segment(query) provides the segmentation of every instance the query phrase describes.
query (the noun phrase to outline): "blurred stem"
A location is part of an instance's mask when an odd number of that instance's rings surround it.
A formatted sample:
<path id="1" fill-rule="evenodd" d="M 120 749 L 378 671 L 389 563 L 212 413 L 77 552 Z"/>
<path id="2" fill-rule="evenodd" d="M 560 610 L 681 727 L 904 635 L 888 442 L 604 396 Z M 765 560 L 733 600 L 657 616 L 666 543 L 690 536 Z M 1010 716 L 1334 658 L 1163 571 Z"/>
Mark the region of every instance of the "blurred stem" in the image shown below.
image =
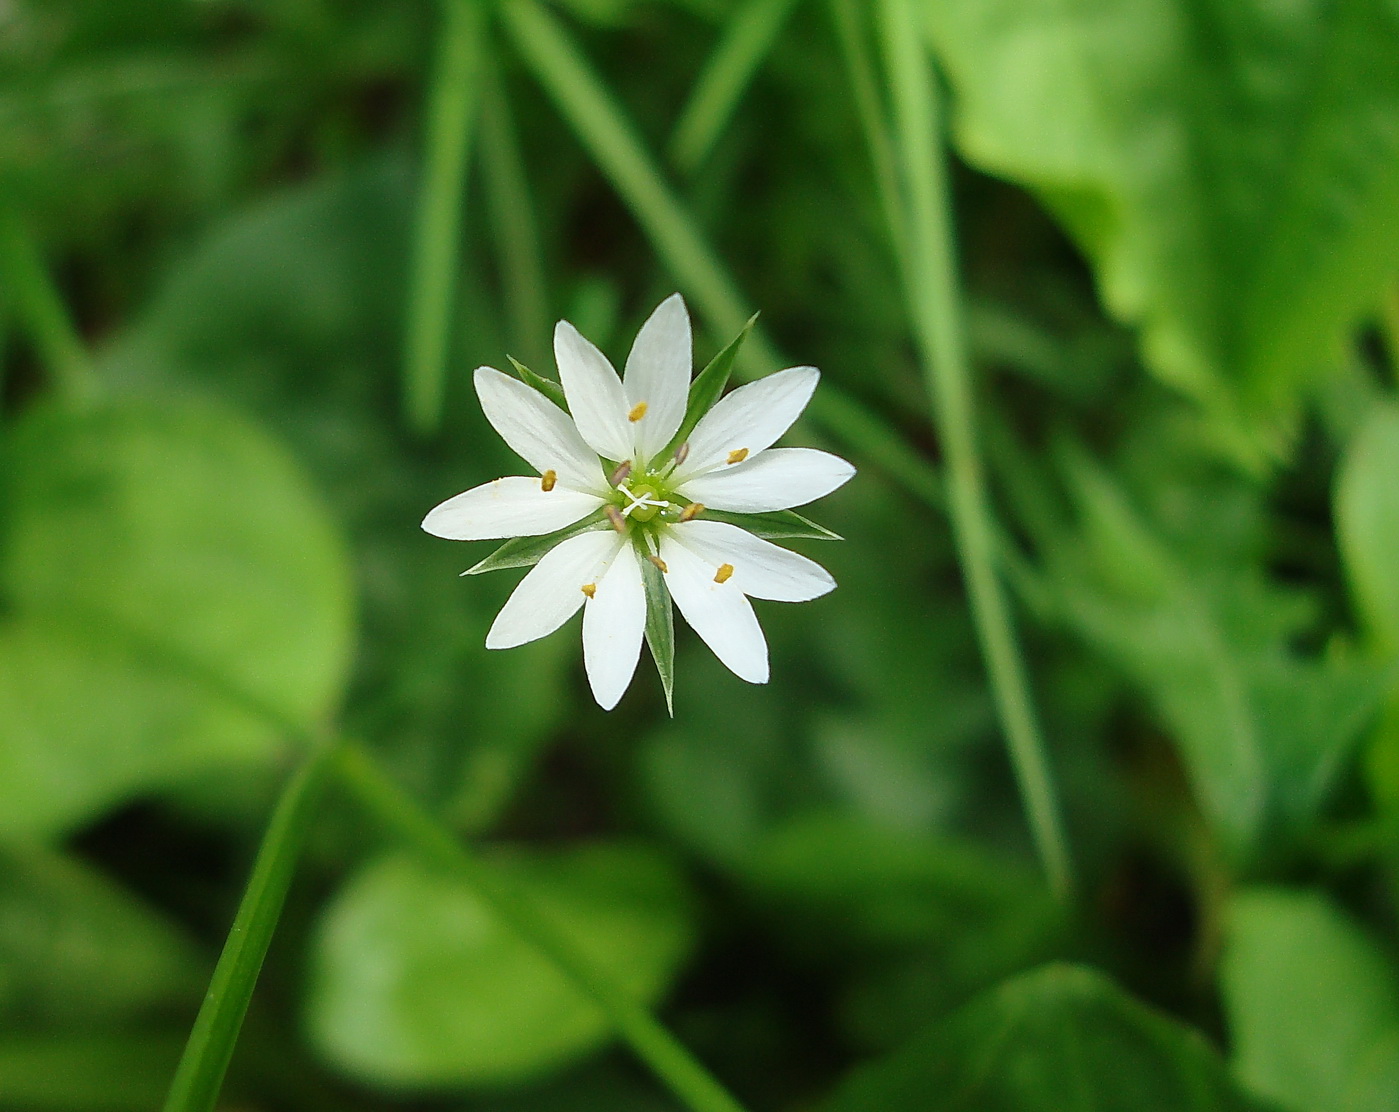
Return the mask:
<path id="1" fill-rule="evenodd" d="M 690 1053 L 618 984 L 577 949 L 573 941 L 526 896 L 507 884 L 472 855 L 463 844 L 397 786 L 361 747 L 347 746 L 338 751 L 335 769 L 341 782 L 357 800 L 385 826 L 428 859 L 463 879 L 517 935 L 537 948 L 606 1015 L 621 1038 L 625 1040 L 674 1096 L 693 1112 L 743 1112 L 741 1107 Z"/>
<path id="2" fill-rule="evenodd" d="M 1388 358 L 1390 372 L 1394 386 L 1399 387 L 1399 280 L 1389 286 L 1381 302 L 1379 316 L 1379 324 Z"/>
<path id="3" fill-rule="evenodd" d="M 510 0 L 498 12 L 517 50 L 614 187 L 686 293 L 692 296 L 725 340 L 741 330 L 751 313 L 691 218 L 663 180 L 620 109 L 557 19 L 534 0 Z M 808 410 L 810 416 L 863 460 L 873 463 L 915 496 L 938 508 L 942 503 L 942 488 L 936 468 L 866 406 L 828 384 L 814 396 Z M 786 365 L 760 328 L 754 330 L 740 357 L 740 364 L 767 373 Z"/>
<path id="4" fill-rule="evenodd" d="M 420 433 L 432 433 L 439 425 L 442 411 L 460 233 L 464 184 L 479 90 L 480 63 L 486 20 L 485 5 L 476 0 L 444 0 L 441 6 L 443 24 L 428 102 L 425 164 L 420 190 L 407 311 L 405 346 L 405 406 L 410 425 Z"/>
<path id="5" fill-rule="evenodd" d="M 749 0 L 727 22 L 719 44 L 709 58 L 691 93 L 672 136 L 669 154 L 673 163 L 686 174 L 694 173 L 704 162 L 733 114 L 742 95 L 764 58 L 771 50 L 796 0 Z"/>
<path id="6" fill-rule="evenodd" d="M 8 290 L 12 311 L 26 332 L 57 390 L 71 400 L 89 398 L 95 393 L 96 381 L 84 344 L 73 323 L 72 318 L 30 233 L 14 212 L 0 207 L 0 273 Z"/>
<path id="7" fill-rule="evenodd" d="M 178 1067 L 164 1106 L 165 1112 L 210 1112 L 215 1106 L 268 946 L 275 931 L 294 870 L 337 749 L 321 742 L 286 784 L 269 824 L 255 862 L 253 872 Z"/>
<path id="8" fill-rule="evenodd" d="M 499 271 L 504 286 L 511 327 L 521 357 L 534 366 L 546 352 L 542 342 L 550 330 L 541 246 L 531 195 L 510 106 L 495 65 L 485 58 L 481 136 L 483 177 Z"/>
<path id="9" fill-rule="evenodd" d="M 894 97 L 897 143 L 908 210 L 905 273 L 911 314 L 946 463 L 951 517 L 977 631 L 1033 836 L 1052 889 L 1065 898 L 1073 883 L 1058 804 L 1005 595 L 995 567 L 995 535 L 976 438 L 972 386 L 955 258 L 938 96 L 930 74 L 921 24 L 910 0 L 881 0 L 880 9 L 885 54 Z"/>

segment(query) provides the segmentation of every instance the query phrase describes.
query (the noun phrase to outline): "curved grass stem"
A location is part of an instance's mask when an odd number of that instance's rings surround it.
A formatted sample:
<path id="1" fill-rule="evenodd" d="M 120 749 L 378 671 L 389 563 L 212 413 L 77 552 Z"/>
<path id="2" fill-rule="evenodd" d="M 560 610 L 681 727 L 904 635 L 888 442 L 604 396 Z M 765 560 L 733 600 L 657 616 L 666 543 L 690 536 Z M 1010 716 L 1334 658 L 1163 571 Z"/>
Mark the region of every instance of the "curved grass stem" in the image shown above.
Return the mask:
<path id="1" fill-rule="evenodd" d="M 906 208 L 903 273 L 915 333 L 946 463 L 949 507 L 976 628 L 1034 840 L 1050 884 L 1062 898 L 1072 887 L 1071 867 L 1056 794 L 1005 594 L 996 570 L 995 535 L 976 437 L 971 373 L 955 259 L 938 95 L 931 77 L 921 23 L 910 0 L 881 0 L 880 11 L 884 52 L 893 95 L 897 152 Z"/>

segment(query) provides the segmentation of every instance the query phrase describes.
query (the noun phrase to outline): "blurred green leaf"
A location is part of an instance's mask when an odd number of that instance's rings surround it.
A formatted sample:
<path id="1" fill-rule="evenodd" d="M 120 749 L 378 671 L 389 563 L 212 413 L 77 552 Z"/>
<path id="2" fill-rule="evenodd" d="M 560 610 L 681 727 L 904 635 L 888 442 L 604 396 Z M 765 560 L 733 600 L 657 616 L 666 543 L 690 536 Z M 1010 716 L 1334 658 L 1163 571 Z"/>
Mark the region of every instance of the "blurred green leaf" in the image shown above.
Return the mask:
<path id="1" fill-rule="evenodd" d="M 858 1069 L 823 1108 L 828 1112 L 1060 1112 L 1069 1106 L 1079 1112 L 1239 1112 L 1256 1107 L 1235 1089 L 1221 1060 L 1199 1033 L 1142 1005 L 1095 970 L 1054 964 L 1016 978 L 983 995 L 890 1056 Z"/>
<path id="2" fill-rule="evenodd" d="M 34 1112 L 146 1112 L 160 1105 L 183 1043 L 182 1033 L 144 1034 L 132 1033 L 51 1037 L 33 1035 L 0 1037 L 0 1092 L 6 1108 Z"/>
<path id="3" fill-rule="evenodd" d="M 603 1044 L 609 1036 L 605 1019 L 549 962 L 499 923 L 478 896 L 457 878 L 430 870 L 407 857 L 383 857 L 360 872 L 328 908 L 316 942 L 307 1017 L 311 1035 L 325 1056 L 346 1072 L 379 1085 L 414 1088 L 487 1084 L 518 1080 L 554 1068 Z M 663 993 L 693 942 L 684 880 L 665 859 L 643 848 L 598 845 L 549 854 L 520 850 L 499 853 L 491 864 L 540 906 L 580 948 L 649 1005 Z"/>
<path id="4" fill-rule="evenodd" d="M 926 3 L 929 30 L 957 94 L 956 137 L 973 165 L 1033 187 L 1077 239 L 1094 264 L 1103 298 L 1116 317 L 1141 326 L 1147 359 L 1161 376 L 1234 416 L 1236 410 L 1274 416 L 1294 400 L 1298 384 L 1335 359 L 1346 331 L 1375 304 L 1399 253 L 1399 102 L 1399 13 L 1385 0 L 1243 6 L 1223 0 L 1182 7 L 1169 0 L 1132 0 L 1104 6 L 1088 0 L 980 0 L 968 4 Z M 1242 425 L 1239 430 L 1266 440 L 1267 429 Z"/>
<path id="5" fill-rule="evenodd" d="M 189 940 L 174 926 L 129 893 L 69 856 L 38 846 L 0 848 L 0 1017 L 29 1027 L 133 1020 L 163 1005 L 197 999 L 207 970 Z M 0 1093 L 9 1091 L 0 1081 Z"/>
<path id="6" fill-rule="evenodd" d="M 1399 973 L 1391 956 L 1320 892 L 1261 888 L 1241 891 L 1230 901 L 1221 988 L 1233 1038 L 1235 1071 L 1250 1088 L 1291 1112 L 1391 1112 L 1399 1107 Z"/>
<path id="7" fill-rule="evenodd" d="M 0 831 L 52 835 L 132 795 L 214 768 L 267 760 L 288 742 L 270 722 L 282 720 L 310 729 L 336 705 L 345 682 L 351 645 L 351 602 L 345 553 L 313 490 L 276 443 L 231 411 L 204 404 L 132 400 L 81 411 L 42 406 L 27 413 L 3 448 L 4 545 L 0 553 L 0 661 Z"/>
<path id="8" fill-rule="evenodd" d="M 1338 652 L 1317 659 L 1298 655 L 1290 645 L 1312 614 L 1308 600 L 1268 579 L 1260 566 L 1166 543 L 1137 512 L 1106 472 L 1079 454 L 1068 465 L 1082 524 L 1078 539 L 1058 538 L 1051 561 L 1052 579 L 1069 623 L 1136 681 L 1180 748 L 1202 807 L 1235 854 L 1248 859 L 1268 836 L 1304 829 L 1336 779 L 1365 725 L 1377 712 L 1387 684 L 1385 670 Z"/>
<path id="9" fill-rule="evenodd" d="M 1388 403 L 1376 405 L 1350 445 L 1338 476 L 1335 495 L 1337 537 L 1346 572 L 1362 619 L 1383 650 L 1399 652 L 1399 503 L 1399 405 Z"/>

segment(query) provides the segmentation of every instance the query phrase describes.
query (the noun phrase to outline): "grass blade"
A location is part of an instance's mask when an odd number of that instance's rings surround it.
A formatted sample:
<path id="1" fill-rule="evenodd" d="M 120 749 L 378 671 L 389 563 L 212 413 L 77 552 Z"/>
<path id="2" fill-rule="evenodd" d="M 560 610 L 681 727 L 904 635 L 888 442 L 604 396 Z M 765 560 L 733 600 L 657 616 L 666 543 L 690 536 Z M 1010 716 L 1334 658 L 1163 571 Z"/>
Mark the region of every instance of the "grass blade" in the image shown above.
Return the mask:
<path id="1" fill-rule="evenodd" d="M 1072 888 L 1071 868 L 1054 788 L 1006 598 L 995 568 L 995 535 L 976 438 L 970 366 L 964 343 L 964 323 L 954 253 L 938 99 L 931 76 L 920 22 L 910 0 L 881 0 L 880 11 L 886 61 L 894 95 L 897 147 L 907 206 L 907 235 L 903 268 L 913 324 L 946 462 L 951 517 L 977 631 L 1033 835 L 1052 889 L 1063 896 Z"/>
<path id="2" fill-rule="evenodd" d="M 498 9 L 501 20 L 515 47 L 631 211 L 687 296 L 694 299 L 719 333 L 731 336 L 742 328 L 749 315 L 735 287 L 685 209 L 670 190 L 617 105 L 558 20 L 535 0 L 514 0 Z M 936 507 L 942 504 L 942 488 L 937 469 L 866 407 L 828 383 L 814 397 L 807 413 L 864 461 L 878 467 L 915 496 Z M 759 373 L 769 373 L 786 365 L 761 329 L 754 329 L 739 364 Z"/>
<path id="3" fill-rule="evenodd" d="M 391 831 L 428 860 L 464 879 L 522 939 L 528 940 L 605 1013 L 619 1035 L 683 1105 L 693 1112 L 743 1112 L 742 1108 L 705 1069 L 702 1065 L 610 976 L 600 971 L 528 900 L 479 863 L 466 847 L 387 777 L 369 755 L 360 748 L 347 746 L 337 751 L 336 772 L 341 783 L 362 806 Z"/>
<path id="4" fill-rule="evenodd" d="M 673 134 L 670 149 L 671 161 L 685 173 L 694 173 L 706 159 L 734 112 L 748 84 L 775 42 L 797 0 L 750 0 L 727 23 L 720 41 L 696 83 Z"/>
<path id="5" fill-rule="evenodd" d="M 255 862 L 253 872 L 166 1098 L 164 1112 L 212 1112 L 269 944 L 276 927 L 297 860 L 308 831 L 335 749 L 321 744 L 290 779 L 274 811 Z"/>
<path id="6" fill-rule="evenodd" d="M 486 23 L 485 6 L 476 0 L 446 0 L 441 9 L 444 22 L 429 96 L 426 159 L 420 195 L 408 298 L 405 344 L 405 407 L 410 426 L 422 433 L 433 433 L 441 420 L 461 220 L 462 196 L 479 91 L 480 60 Z"/>

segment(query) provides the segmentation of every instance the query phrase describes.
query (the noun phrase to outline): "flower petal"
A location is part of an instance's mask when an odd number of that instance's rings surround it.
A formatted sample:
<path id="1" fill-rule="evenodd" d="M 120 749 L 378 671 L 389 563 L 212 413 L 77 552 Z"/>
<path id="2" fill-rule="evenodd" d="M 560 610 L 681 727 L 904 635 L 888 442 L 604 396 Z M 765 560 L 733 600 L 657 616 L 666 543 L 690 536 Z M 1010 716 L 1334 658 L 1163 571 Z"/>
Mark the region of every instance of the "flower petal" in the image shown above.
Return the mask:
<path id="1" fill-rule="evenodd" d="M 558 486 L 545 492 L 538 477 L 506 477 L 478 486 L 445 501 L 432 509 L 422 522 L 422 529 L 436 536 L 456 540 L 500 539 L 547 534 L 579 520 L 602 505 L 603 498 Z"/>
<path id="2" fill-rule="evenodd" d="M 634 424 L 634 439 L 638 455 L 648 461 L 665 448 L 678 429 L 684 416 L 693 366 L 691 327 L 683 298 L 677 293 L 662 302 L 643 325 L 635 340 L 626 363 L 623 386 L 630 413 L 644 403 L 644 414 Z"/>
<path id="3" fill-rule="evenodd" d="M 486 646 L 490 649 L 510 648 L 544 637 L 556 630 L 584 605 L 586 598 L 583 586 L 597 584 L 618 552 L 624 548 L 624 539 L 613 530 L 581 534 L 562 542 L 544 556 L 521 581 L 497 616 L 487 635 Z"/>
<path id="4" fill-rule="evenodd" d="M 769 671 L 766 641 L 748 599 L 732 579 L 720 584 L 715 581 L 715 569 L 676 540 L 666 531 L 661 538 L 661 557 L 667 566 L 665 580 L 672 597 L 684 617 L 725 666 L 749 683 L 767 683 Z"/>
<path id="5" fill-rule="evenodd" d="M 623 543 L 605 574 L 597 583 L 593 597 L 586 602 L 583 623 L 583 643 L 585 668 L 595 700 L 606 711 L 614 708 L 631 682 L 638 662 L 646 618 L 646 604 L 642 575 L 635 550 L 631 544 Z"/>
<path id="6" fill-rule="evenodd" d="M 570 416 L 530 386 L 493 368 L 481 367 L 475 371 L 474 382 L 483 410 L 491 424 L 510 447 L 542 474 L 552 469 L 563 486 L 598 493 L 607 493 L 607 482 L 596 453 L 586 444 Z"/>
<path id="7" fill-rule="evenodd" d="M 748 596 L 776 601 L 803 602 L 822 596 L 835 588 L 835 580 L 823 567 L 808 558 L 759 538 L 734 525 L 718 521 L 696 520 L 671 526 L 668 534 L 707 564 L 712 575 L 726 564 L 730 569 L 730 581 Z"/>
<path id="8" fill-rule="evenodd" d="M 602 457 L 619 462 L 633 457 L 633 438 L 627 415 L 628 410 L 621 382 L 609 360 L 568 321 L 558 321 L 554 336 L 554 348 L 562 385 L 575 423 L 584 440 Z"/>
<path id="9" fill-rule="evenodd" d="M 826 452 L 807 448 L 777 448 L 768 450 L 745 462 L 688 480 L 676 490 L 681 497 L 713 509 L 744 513 L 761 513 L 800 506 L 825 496 L 845 483 L 855 474 L 855 468 L 845 460 Z"/>
<path id="10" fill-rule="evenodd" d="M 675 473 L 678 482 L 721 468 L 738 465 L 728 462 L 737 453 L 743 459 L 757 455 L 776 441 L 791 425 L 806 406 L 819 380 L 819 372 L 813 367 L 798 367 L 781 371 L 734 390 L 718 402 L 699 422 L 688 439 L 689 451 L 685 464 Z"/>

